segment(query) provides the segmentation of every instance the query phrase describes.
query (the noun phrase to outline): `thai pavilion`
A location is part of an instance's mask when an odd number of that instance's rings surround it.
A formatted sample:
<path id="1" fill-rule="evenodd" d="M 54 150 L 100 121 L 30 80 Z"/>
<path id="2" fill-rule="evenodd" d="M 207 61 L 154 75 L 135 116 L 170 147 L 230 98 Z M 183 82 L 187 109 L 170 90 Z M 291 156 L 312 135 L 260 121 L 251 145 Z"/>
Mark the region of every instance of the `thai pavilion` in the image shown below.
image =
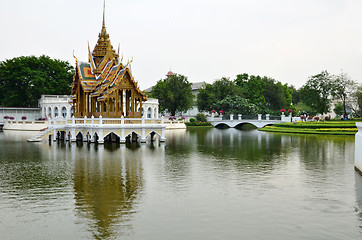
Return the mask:
<path id="1" fill-rule="evenodd" d="M 59 106 L 47 105 L 43 104 L 42 109 L 44 114 L 48 114 L 48 127 L 42 130 L 39 134 L 27 141 L 40 141 L 47 137 L 55 141 L 62 140 L 73 142 L 77 141 L 90 142 L 98 142 L 100 145 L 106 141 L 125 143 L 127 141 L 139 141 L 144 144 L 149 137 L 153 141 L 155 136 L 159 136 L 159 141 L 162 142 L 166 140 L 164 118 L 158 119 L 158 99 L 144 103 L 147 99 L 144 92 L 139 89 L 137 82 L 133 78 L 130 68 L 130 62 L 124 65 L 111 44 L 109 36 L 106 31 L 104 16 L 104 9 L 102 28 L 93 51 L 90 51 L 88 43 L 88 62 L 80 62 L 76 57 L 76 65 L 70 100 L 72 107 L 72 111 L 67 111 L 62 108 L 62 115 L 59 115 Z"/>
<path id="2" fill-rule="evenodd" d="M 139 89 L 138 84 L 133 77 L 130 68 L 130 62 L 124 65 L 122 61 L 119 57 L 119 53 L 114 50 L 105 26 L 104 11 L 103 12 L 103 20 L 102 27 L 97 43 L 91 52 L 88 42 L 88 62 L 79 62 L 76 57 L 76 65 L 74 79 L 71 94 L 71 101 L 73 105 L 73 112 L 76 117 L 92 116 L 97 117 L 101 116 L 111 118 L 118 118 L 122 116 L 126 118 L 140 118 L 142 109 L 143 102 L 147 100 L 144 92 Z"/>

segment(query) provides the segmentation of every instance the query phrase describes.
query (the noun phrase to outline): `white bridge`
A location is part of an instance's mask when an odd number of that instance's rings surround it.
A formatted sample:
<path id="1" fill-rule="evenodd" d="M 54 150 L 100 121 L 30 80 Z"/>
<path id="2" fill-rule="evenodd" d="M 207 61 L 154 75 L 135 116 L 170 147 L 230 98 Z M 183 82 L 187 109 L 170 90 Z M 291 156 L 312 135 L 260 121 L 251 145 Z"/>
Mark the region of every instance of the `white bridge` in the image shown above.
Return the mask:
<path id="1" fill-rule="evenodd" d="M 261 128 L 268 125 L 273 125 L 273 124 L 300 120 L 300 118 L 298 117 L 290 117 L 283 115 L 276 117 L 272 117 L 271 118 L 269 114 L 266 114 L 264 118 L 263 118 L 262 114 L 258 114 L 257 116 L 253 117 L 248 116 L 243 118 L 241 114 L 238 114 L 238 119 L 234 119 L 233 113 L 232 115 L 231 113 L 230 118 L 231 119 L 226 120 L 221 117 L 216 117 L 212 116 L 207 118 L 207 119 L 214 127 L 225 125 L 234 128 L 240 126 L 244 124 L 251 124 L 257 127 L 257 128 Z"/>
<path id="2" fill-rule="evenodd" d="M 48 136 L 50 140 L 62 140 L 74 142 L 76 141 L 93 142 L 104 143 L 104 141 L 108 141 L 124 143 L 128 140 L 135 141 L 146 142 L 148 138 L 154 139 L 154 136 L 158 136 L 161 142 L 165 141 L 165 129 L 164 118 L 158 119 L 132 118 L 124 118 L 123 116 L 120 118 L 102 118 L 102 115 L 98 118 L 86 118 L 88 117 L 80 118 L 71 117 L 67 119 L 63 118 L 57 118 L 49 120 L 49 126 L 32 139 L 28 139 L 28 141 L 40 141 Z"/>

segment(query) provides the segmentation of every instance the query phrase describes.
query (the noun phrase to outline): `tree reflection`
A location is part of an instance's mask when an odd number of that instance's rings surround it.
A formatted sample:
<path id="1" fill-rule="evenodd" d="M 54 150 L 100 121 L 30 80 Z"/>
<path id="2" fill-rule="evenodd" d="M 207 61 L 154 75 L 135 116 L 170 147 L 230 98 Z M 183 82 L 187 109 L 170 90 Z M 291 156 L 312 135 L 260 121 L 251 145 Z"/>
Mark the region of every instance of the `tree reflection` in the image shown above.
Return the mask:
<path id="1" fill-rule="evenodd" d="M 275 161 L 288 149 L 283 147 L 283 140 L 281 136 L 271 136 L 264 132 L 252 131 L 243 131 L 231 128 L 228 129 L 193 129 L 189 131 L 190 135 L 189 140 L 194 143 L 192 144 L 197 146 L 197 151 L 216 159 L 230 160 L 235 161 L 235 163 L 239 165 L 247 164 L 249 165 Z"/>
<path id="2" fill-rule="evenodd" d="M 79 214 L 89 221 L 90 230 L 96 239 L 105 239 L 114 238 L 117 234 L 121 234 L 120 229 L 128 226 L 127 222 L 130 220 L 131 216 L 135 211 L 134 209 L 137 198 L 143 186 L 141 157 L 136 154 L 132 153 L 124 145 L 120 145 L 116 151 L 113 147 L 110 151 L 99 145 L 97 150 L 94 149 L 81 153 L 76 149 L 74 156 L 74 175 L 73 179 L 76 205 L 76 209 Z"/>
<path id="3" fill-rule="evenodd" d="M 354 136 L 335 136 L 327 135 L 329 136 L 317 135 L 298 135 L 294 137 L 295 141 L 295 145 L 298 149 L 301 161 L 304 165 L 306 169 L 314 171 L 317 169 L 324 169 L 332 163 L 335 167 L 342 161 L 353 158 L 354 140 Z"/>

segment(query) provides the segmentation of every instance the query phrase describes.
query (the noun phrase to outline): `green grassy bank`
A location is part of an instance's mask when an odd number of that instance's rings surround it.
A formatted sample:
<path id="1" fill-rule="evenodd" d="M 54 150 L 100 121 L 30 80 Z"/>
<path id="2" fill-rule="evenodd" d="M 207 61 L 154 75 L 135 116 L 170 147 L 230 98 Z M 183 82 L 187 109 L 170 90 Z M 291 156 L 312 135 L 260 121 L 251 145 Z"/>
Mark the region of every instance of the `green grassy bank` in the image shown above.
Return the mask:
<path id="1" fill-rule="evenodd" d="M 285 123 L 275 124 L 272 126 L 267 126 L 257 129 L 261 131 L 276 132 L 291 133 L 314 134 L 321 134 L 344 135 L 354 135 L 358 130 L 356 126 L 354 121 L 328 121 L 324 122 L 307 122 Z"/>

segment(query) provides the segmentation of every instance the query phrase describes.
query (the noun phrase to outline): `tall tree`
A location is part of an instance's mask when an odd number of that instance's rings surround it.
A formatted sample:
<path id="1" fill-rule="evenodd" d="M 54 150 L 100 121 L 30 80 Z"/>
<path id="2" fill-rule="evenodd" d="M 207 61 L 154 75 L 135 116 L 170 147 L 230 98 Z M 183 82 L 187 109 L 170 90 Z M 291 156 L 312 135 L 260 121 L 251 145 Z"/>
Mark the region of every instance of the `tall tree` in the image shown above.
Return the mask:
<path id="1" fill-rule="evenodd" d="M 356 115 L 357 117 L 361 117 L 362 115 L 362 86 L 360 86 L 356 89 L 358 90 L 353 94 L 353 98 L 355 101 L 356 102 L 350 105 L 350 106 L 352 110 Z"/>
<path id="2" fill-rule="evenodd" d="M 210 111 L 213 105 L 217 100 L 216 99 L 215 94 L 213 90 L 213 85 L 211 84 L 205 83 L 205 84 L 204 88 L 201 88 L 197 96 L 197 106 L 199 111 Z"/>
<path id="3" fill-rule="evenodd" d="M 263 94 L 265 99 L 265 106 L 267 110 L 272 110 L 275 112 L 279 112 L 279 110 L 283 108 L 287 108 L 291 105 L 292 97 L 292 91 L 285 83 L 284 85 L 280 82 L 278 80 L 278 82 L 271 78 L 265 77 L 261 78 L 265 82 Z"/>
<path id="4" fill-rule="evenodd" d="M 301 100 L 315 111 L 315 113 L 321 113 L 321 114 L 329 112 L 330 104 L 330 96 L 332 92 L 333 88 L 333 81 L 332 77 L 327 71 L 323 71 L 316 75 L 311 76 L 308 80 L 305 85 L 302 86 L 301 90 Z"/>
<path id="5" fill-rule="evenodd" d="M 205 84 L 205 88 L 199 90 L 199 94 L 197 96 L 197 105 L 199 110 L 204 111 L 210 111 L 214 107 L 216 103 L 224 99 L 225 97 L 230 96 L 236 96 L 241 94 L 241 89 L 232 81 L 229 78 L 223 77 L 222 78 L 217 80 L 212 83 L 214 84 Z"/>
<path id="6" fill-rule="evenodd" d="M 152 93 L 153 96 L 159 99 L 160 109 L 163 110 L 167 110 L 173 115 L 175 115 L 177 111 L 180 112 L 186 111 L 192 107 L 193 99 L 194 97 L 192 93 L 191 83 L 188 82 L 187 78 L 183 75 L 178 74 L 174 74 L 164 79 L 159 80 L 153 88 Z"/>
<path id="7" fill-rule="evenodd" d="M 55 60 L 43 55 L 39 57 L 31 56 L 24 56 L 11 59 L 0 62 L 0 106 L 17 107 L 36 107 L 39 99 L 42 94 L 70 94 L 71 86 L 74 73 L 74 69 L 67 61 Z"/>
<path id="8" fill-rule="evenodd" d="M 260 113 L 260 108 L 254 104 L 249 100 L 241 97 L 242 96 L 226 96 L 225 98 L 215 103 L 213 107 L 216 110 L 222 110 L 227 114 L 234 114 L 236 117 L 238 114 L 249 115 L 255 115 L 259 113 Z"/>
<path id="9" fill-rule="evenodd" d="M 264 108 L 265 108 L 265 98 L 263 93 L 265 88 L 265 83 L 260 76 L 249 75 L 245 73 L 243 74 L 239 74 L 234 81 L 237 85 L 241 87 L 243 94 L 243 96 L 259 107 Z"/>
<path id="10" fill-rule="evenodd" d="M 333 83 L 332 96 L 336 99 L 340 100 L 342 102 L 343 110 L 344 115 L 347 116 L 347 108 L 348 102 L 353 102 L 357 100 L 352 98 L 353 97 L 358 89 L 358 85 L 355 81 L 351 80 L 349 76 L 345 73 L 342 73 L 334 77 L 332 83 Z"/>

